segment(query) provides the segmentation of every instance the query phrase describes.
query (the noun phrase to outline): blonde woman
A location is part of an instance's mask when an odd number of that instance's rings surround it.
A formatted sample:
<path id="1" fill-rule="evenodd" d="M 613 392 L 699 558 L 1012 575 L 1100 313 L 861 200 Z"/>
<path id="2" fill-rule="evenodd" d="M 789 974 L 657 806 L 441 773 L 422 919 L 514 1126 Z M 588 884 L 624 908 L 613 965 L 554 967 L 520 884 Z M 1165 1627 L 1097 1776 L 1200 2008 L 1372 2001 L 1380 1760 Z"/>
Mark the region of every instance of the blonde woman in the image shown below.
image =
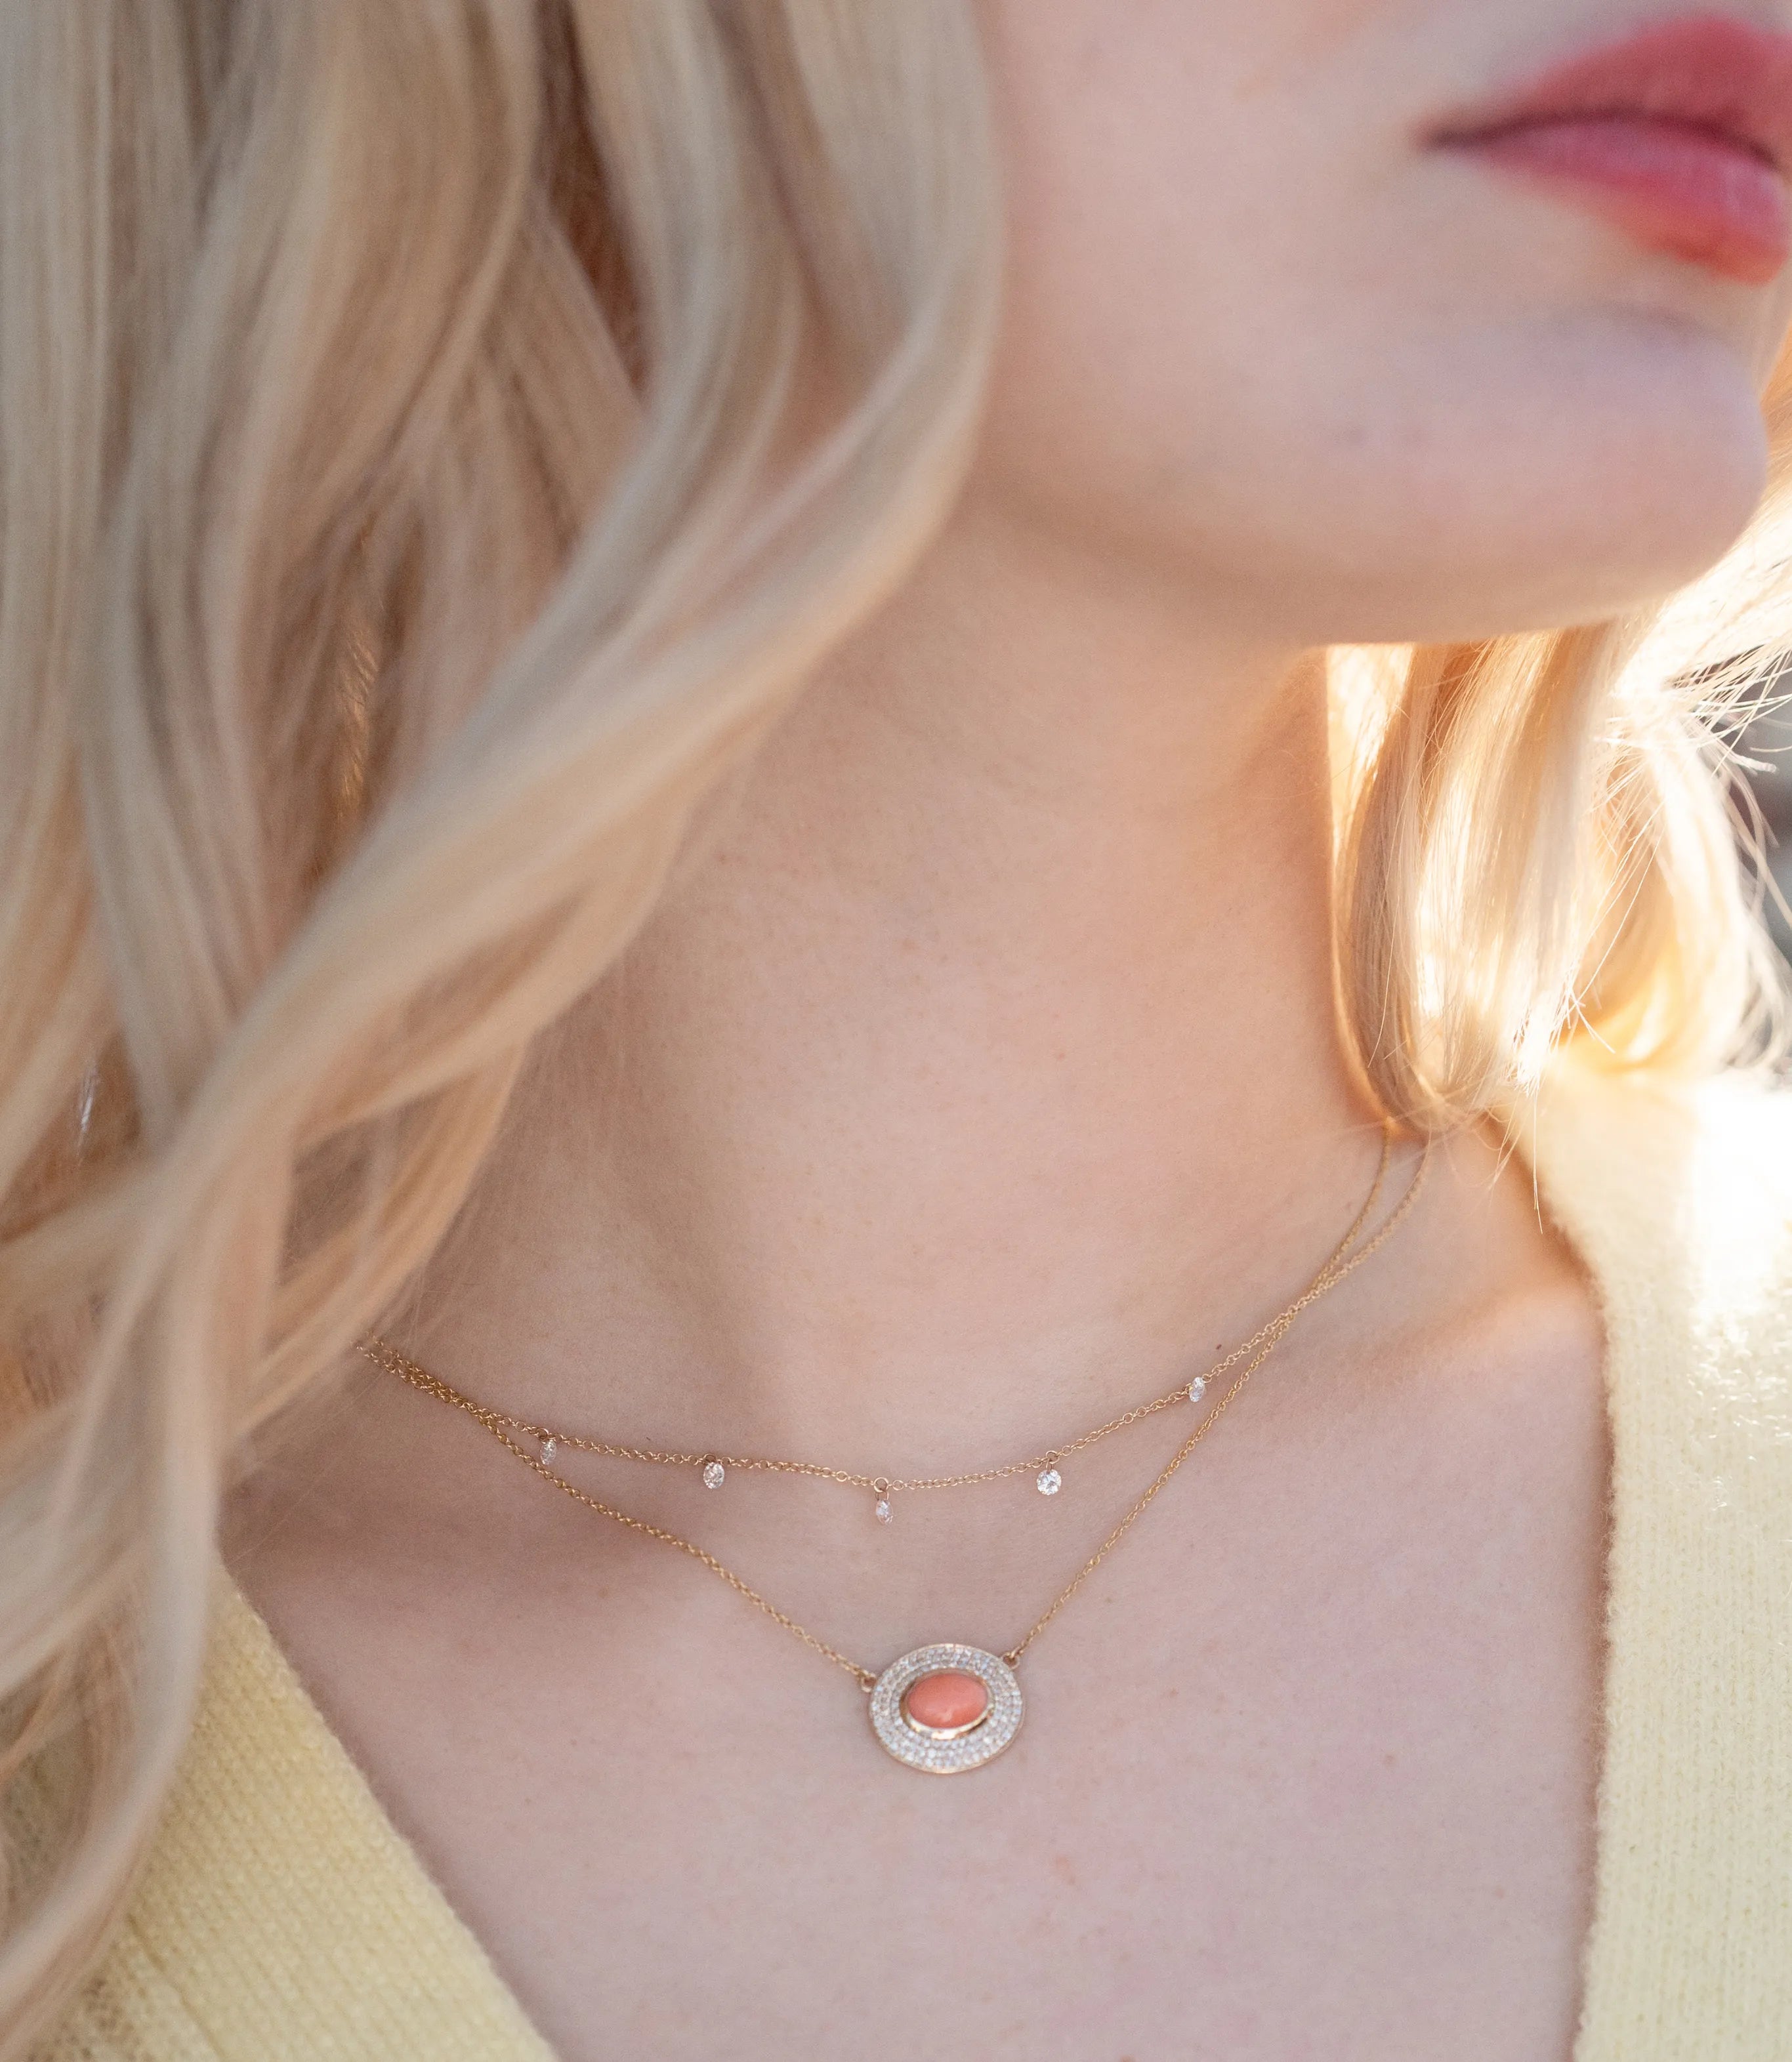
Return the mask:
<path id="1" fill-rule="evenodd" d="M 811 2056 L 1662 2062 L 1792 2052 L 1790 1127 L 1769 1087 L 1780 1012 L 1728 804 L 1722 728 L 1792 646 L 1786 548 L 1792 4 L 1689 13 L 1633 0 L 5 0 L 0 9 L 0 1305 L 7 1378 L 0 1628 L 7 1737 L 4 2053 L 68 2062 L 525 2062 Z"/>

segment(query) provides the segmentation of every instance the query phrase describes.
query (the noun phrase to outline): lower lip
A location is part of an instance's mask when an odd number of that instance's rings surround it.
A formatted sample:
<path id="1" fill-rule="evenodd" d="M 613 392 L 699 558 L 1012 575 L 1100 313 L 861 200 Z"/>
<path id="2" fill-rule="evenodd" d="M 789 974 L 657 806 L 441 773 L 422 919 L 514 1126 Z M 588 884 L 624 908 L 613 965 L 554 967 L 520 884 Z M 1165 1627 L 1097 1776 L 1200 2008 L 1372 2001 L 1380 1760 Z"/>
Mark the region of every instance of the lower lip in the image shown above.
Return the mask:
<path id="1" fill-rule="evenodd" d="M 1646 118 L 1604 116 L 1537 121 L 1477 136 L 1449 139 L 1448 146 L 1557 191 L 1561 197 L 1611 222 L 1641 244 L 1752 286 L 1774 280 L 1792 255 L 1792 206 L 1786 182 L 1775 168 L 1726 138 L 1692 127 Z"/>

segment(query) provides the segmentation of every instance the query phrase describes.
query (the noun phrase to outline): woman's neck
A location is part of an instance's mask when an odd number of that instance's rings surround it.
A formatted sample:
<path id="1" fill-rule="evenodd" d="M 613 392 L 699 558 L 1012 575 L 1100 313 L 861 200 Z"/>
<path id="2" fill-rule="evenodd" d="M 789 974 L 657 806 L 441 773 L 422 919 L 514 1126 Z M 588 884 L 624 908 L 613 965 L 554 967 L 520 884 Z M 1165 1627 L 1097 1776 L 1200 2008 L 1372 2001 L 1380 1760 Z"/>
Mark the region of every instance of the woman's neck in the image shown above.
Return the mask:
<path id="1" fill-rule="evenodd" d="M 444 1374 L 522 1412 L 609 1435 L 807 1454 L 857 1468 L 930 1468 L 1041 1441 L 1180 1375 L 1300 1290 L 1350 1218 L 1374 1169 L 1380 1136 L 1340 1056 L 1329 971 L 1329 801 L 1324 703 L 1314 662 L 1208 630 L 1179 597 L 1115 564 L 1065 563 L 966 515 L 890 606 L 818 680 L 708 821 L 700 852 L 623 961 L 544 1045 L 477 1195 L 393 1335 Z"/>

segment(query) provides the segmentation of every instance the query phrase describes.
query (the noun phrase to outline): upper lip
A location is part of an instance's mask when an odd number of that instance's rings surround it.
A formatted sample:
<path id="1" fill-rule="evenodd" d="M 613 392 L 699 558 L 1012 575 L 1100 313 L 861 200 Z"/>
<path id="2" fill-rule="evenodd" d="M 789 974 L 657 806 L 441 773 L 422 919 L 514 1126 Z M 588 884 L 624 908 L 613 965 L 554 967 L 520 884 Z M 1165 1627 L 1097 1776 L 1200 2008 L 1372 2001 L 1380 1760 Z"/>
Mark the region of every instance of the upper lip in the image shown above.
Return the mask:
<path id="1" fill-rule="evenodd" d="M 1770 30 L 1728 16 L 1709 14 L 1651 25 L 1632 36 L 1580 52 L 1517 86 L 1449 113 L 1430 128 L 1428 140 L 1436 143 L 1466 142 L 1505 130 L 1554 120 L 1629 116 L 1666 122 L 1723 136 L 1792 175 L 1792 34 Z"/>

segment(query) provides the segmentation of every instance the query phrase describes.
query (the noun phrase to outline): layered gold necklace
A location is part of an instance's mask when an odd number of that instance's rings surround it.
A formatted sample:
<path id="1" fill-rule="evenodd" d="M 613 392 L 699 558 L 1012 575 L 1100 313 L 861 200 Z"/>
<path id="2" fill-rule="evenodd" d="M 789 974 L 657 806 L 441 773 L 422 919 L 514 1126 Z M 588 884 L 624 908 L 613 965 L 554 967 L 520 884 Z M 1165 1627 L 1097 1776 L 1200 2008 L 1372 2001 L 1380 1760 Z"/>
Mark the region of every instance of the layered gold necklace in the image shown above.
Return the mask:
<path id="1" fill-rule="evenodd" d="M 1013 1741 L 1025 1710 L 1015 1669 L 1023 1655 L 1108 1555 L 1208 1433 L 1303 1312 L 1378 1251 L 1413 1208 L 1430 1159 L 1428 1145 L 1400 1203 L 1375 1234 L 1361 1240 L 1389 1167 L 1393 1133 L 1385 1130 L 1375 1181 L 1344 1236 L 1301 1294 L 1222 1358 L 1166 1393 L 1138 1404 L 1048 1450 L 975 1471 L 910 1478 L 874 1475 L 803 1460 L 673 1450 L 608 1442 L 508 1414 L 462 1394 L 376 1334 L 359 1343 L 367 1358 L 424 1394 L 462 1410 L 544 1481 L 592 1512 L 687 1554 L 816 1652 L 850 1675 L 869 1695 L 870 1722 L 878 1740 L 901 1763 L 929 1773 L 954 1774 L 986 1764 Z M 685 1537 L 623 1511 L 572 1482 L 555 1465 L 562 1450 L 697 1472 L 707 1490 L 720 1490 L 733 1473 L 776 1473 L 810 1477 L 870 1495 L 874 1518 L 890 1524 L 898 1495 L 1001 1481 L 1031 1473 L 1040 1494 L 1055 1498 L 1063 1486 L 1063 1463 L 1100 1441 L 1170 1408 L 1199 1405 L 1235 1368 L 1238 1371 L 1091 1556 L 1014 1646 L 998 1655 L 961 1642 L 935 1642 L 910 1651 L 879 1671 L 854 1661 L 799 1624 L 706 1550 Z"/>

